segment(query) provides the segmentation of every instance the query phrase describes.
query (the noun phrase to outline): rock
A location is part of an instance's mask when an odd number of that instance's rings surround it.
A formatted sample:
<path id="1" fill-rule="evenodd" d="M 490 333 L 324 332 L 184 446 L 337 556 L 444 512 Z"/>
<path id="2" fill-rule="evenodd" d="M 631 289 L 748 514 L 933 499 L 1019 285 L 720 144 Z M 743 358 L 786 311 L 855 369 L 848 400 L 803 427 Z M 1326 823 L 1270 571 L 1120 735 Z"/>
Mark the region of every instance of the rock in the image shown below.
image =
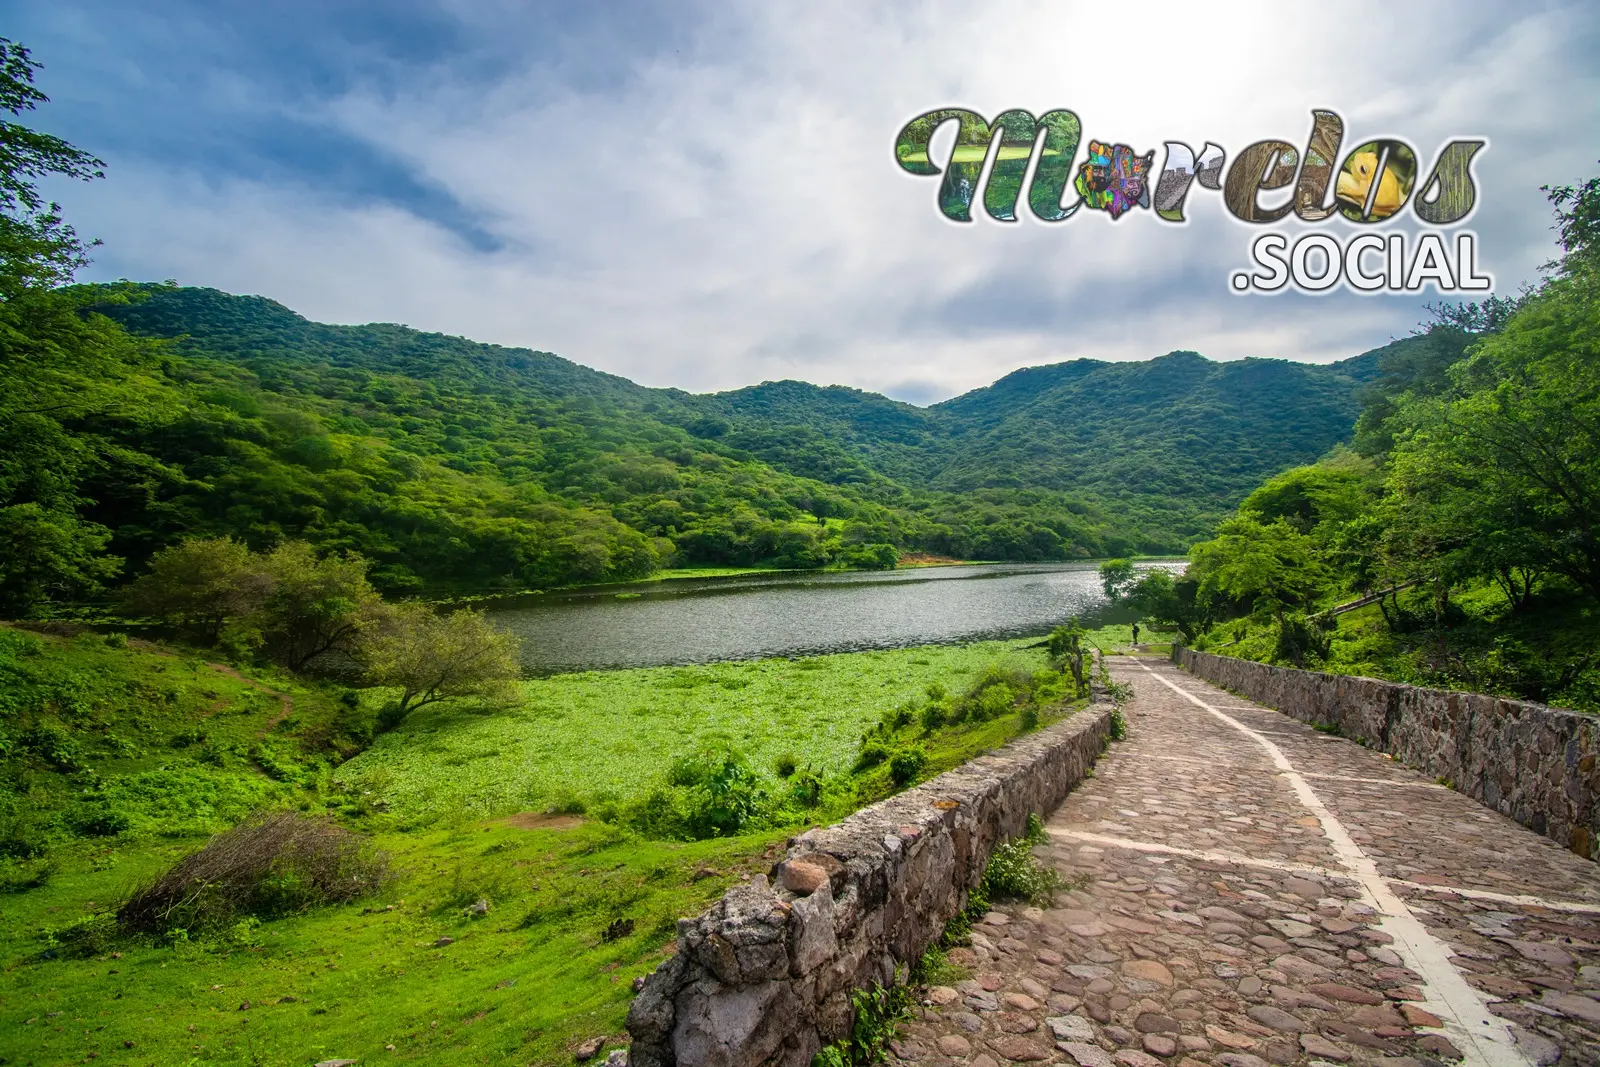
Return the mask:
<path id="1" fill-rule="evenodd" d="M 939 1037 L 936 1044 L 940 1052 L 946 1056 L 963 1058 L 969 1055 L 971 1051 L 970 1042 L 962 1036 L 953 1034 Z"/>
<path id="2" fill-rule="evenodd" d="M 1222 1054 L 1215 1061 L 1223 1067 L 1268 1067 L 1267 1061 L 1258 1056 L 1248 1053 L 1235 1052 Z"/>
<path id="3" fill-rule="evenodd" d="M 1544 1006 L 1554 1009 L 1569 1018 L 1600 1026 L 1600 1002 L 1584 996 L 1560 992 L 1548 989 L 1543 994 L 1540 1003 Z"/>
<path id="4" fill-rule="evenodd" d="M 352 1059 L 333 1059 L 317 1062 L 313 1067 L 351 1067 L 360 1061 Z"/>
<path id="5" fill-rule="evenodd" d="M 1073 964 L 1066 968 L 1068 974 L 1083 980 L 1093 980 L 1107 977 L 1111 972 L 1107 967 L 1095 964 Z"/>
<path id="6" fill-rule="evenodd" d="M 1570 968 L 1576 963 L 1570 954 L 1557 945 L 1520 940 L 1505 940 L 1504 942 L 1525 958 L 1549 966 L 1561 968 Z"/>
<path id="7" fill-rule="evenodd" d="M 1062 1042 L 1057 1047 L 1067 1054 L 1080 1067 L 1114 1067 L 1111 1057 L 1097 1045 L 1081 1042 Z"/>
<path id="8" fill-rule="evenodd" d="M 979 1053 L 971 1062 L 972 1067 L 999 1067 L 998 1063 L 993 1057 L 986 1053 Z"/>
<path id="9" fill-rule="evenodd" d="M 448 936 L 441 936 L 433 943 L 432 947 L 438 948 L 447 946 L 455 943 L 455 939 Z"/>
<path id="10" fill-rule="evenodd" d="M 1308 902 L 1314 902 L 1322 897 L 1323 889 L 1321 884 L 1311 879 L 1297 876 L 1293 876 L 1285 880 L 1284 887 L 1285 892 L 1295 895 Z"/>
<path id="11" fill-rule="evenodd" d="M 1559 1061 L 1561 1054 L 1561 1049 L 1552 1039 L 1542 1034 L 1512 1024 L 1512 1030 L 1519 1047 L 1526 1057 L 1537 1067 L 1551 1067 Z"/>
<path id="12" fill-rule="evenodd" d="M 1176 1041 L 1180 1052 L 1204 1052 L 1209 1051 L 1211 1044 L 1208 1039 L 1194 1035 L 1180 1035 Z"/>
<path id="13" fill-rule="evenodd" d="M 970 1033 L 975 1033 L 981 1031 L 983 1025 L 980 1017 L 970 1012 L 958 1011 L 951 1014 L 947 1017 L 961 1029 Z"/>
<path id="14" fill-rule="evenodd" d="M 1404 1020 L 1394 1008 L 1385 1005 L 1381 1006 L 1364 1006 L 1356 1008 L 1350 1015 L 1350 1020 L 1360 1026 L 1379 1028 L 1388 1026 L 1401 1027 L 1405 1025 Z"/>
<path id="15" fill-rule="evenodd" d="M 1422 1049 L 1448 1059 L 1462 1059 L 1462 1054 L 1443 1034 L 1427 1034 L 1416 1042 L 1417 1046 Z"/>
<path id="16" fill-rule="evenodd" d="M 1019 985 L 1024 992 L 1035 998 L 1042 1000 L 1048 998 L 1049 990 L 1039 982 L 1025 977 L 1019 981 Z"/>
<path id="17" fill-rule="evenodd" d="M 485 916 L 489 913 L 490 907 L 489 902 L 485 899 L 481 898 L 465 909 L 465 914 L 469 917 L 475 918 Z"/>
<path id="18" fill-rule="evenodd" d="M 579 1062 L 584 1062 L 594 1058 L 600 1051 L 606 1039 L 602 1036 L 588 1039 L 579 1044 L 574 1051 L 574 1059 Z"/>
<path id="19" fill-rule="evenodd" d="M 1049 949 L 1038 949 L 1035 954 L 1036 959 L 1042 963 L 1053 966 L 1059 966 L 1063 961 L 1063 957 L 1058 953 Z"/>
<path id="20" fill-rule="evenodd" d="M 1044 1021 L 1059 1042 L 1092 1042 L 1094 1038 L 1094 1026 L 1088 1019 L 1077 1015 L 1062 1015 L 1048 1018 Z"/>
<path id="21" fill-rule="evenodd" d="M 1173 986 L 1173 976 L 1166 966 L 1156 960 L 1132 960 L 1122 964 L 1122 971 L 1125 975 L 1142 980 L 1154 982 L 1163 987 Z"/>
<path id="22" fill-rule="evenodd" d="M 605 1063 L 605 1067 L 627 1067 L 628 1061 L 628 1051 L 623 1049 L 613 1049 L 607 1056 Z"/>
<path id="23" fill-rule="evenodd" d="M 1051 1059 L 1051 1054 L 1048 1048 L 1026 1038 L 1018 1036 L 1004 1036 L 994 1040 L 991 1044 L 994 1051 L 1004 1058 L 1016 1062 L 1037 1062 Z"/>
<path id="24" fill-rule="evenodd" d="M 1181 1031 L 1181 1027 L 1177 1020 L 1167 1016 L 1151 1012 L 1144 1012 L 1137 1017 L 1134 1023 L 1135 1029 L 1142 1033 L 1176 1033 Z"/>
<path id="25" fill-rule="evenodd" d="M 1279 1008 L 1269 1005 L 1251 1005 L 1246 1013 L 1250 1018 L 1260 1024 L 1282 1032 L 1295 1033 L 1303 1032 L 1311 1028 L 1297 1017 Z"/>
<path id="26" fill-rule="evenodd" d="M 1170 1057 L 1176 1055 L 1178 1048 L 1177 1041 L 1172 1037 L 1162 1034 L 1146 1034 L 1142 1040 L 1142 1047 L 1146 1052 L 1159 1057 Z"/>
<path id="27" fill-rule="evenodd" d="M 1247 976 L 1238 982 L 1238 992 L 1244 996 L 1253 996 L 1260 992 L 1263 987 L 1262 981 L 1258 978 L 1254 976 Z"/>
<path id="28" fill-rule="evenodd" d="M 988 992 L 997 992 L 1004 984 L 1004 978 L 999 974 L 990 972 L 977 975 L 976 981 L 981 989 Z"/>
<path id="29" fill-rule="evenodd" d="M 1400 1011 L 1407 1024 L 1417 1027 L 1432 1028 L 1443 1028 L 1443 1023 L 1436 1015 L 1415 1004 L 1406 1002 L 1400 1004 Z"/>
<path id="30" fill-rule="evenodd" d="M 1329 1040 L 1317 1034 L 1302 1034 L 1299 1039 L 1300 1046 L 1309 1055 L 1341 1063 L 1351 1060 L 1352 1053 Z"/>
<path id="31" fill-rule="evenodd" d="M 1361 1005 L 1376 1005 L 1384 1003 L 1385 998 L 1370 991 L 1338 983 L 1325 982 L 1309 985 L 1309 991 L 1332 1000 Z"/>
<path id="32" fill-rule="evenodd" d="M 987 925 L 999 927 L 1007 925 L 1012 921 L 1009 915 L 999 911 L 991 911 L 986 913 L 981 922 Z"/>
<path id="33" fill-rule="evenodd" d="M 945 986 L 935 986 L 928 989 L 928 1000 L 934 1004 L 942 1006 L 954 1003 L 960 999 L 961 994 L 953 987 Z"/>
<path id="34" fill-rule="evenodd" d="M 1243 1035 L 1237 1034 L 1214 1025 L 1207 1025 L 1205 1029 L 1207 1038 L 1228 1048 L 1239 1050 L 1252 1048 L 1258 1043 L 1253 1039 Z"/>
<path id="35" fill-rule="evenodd" d="M 1022 993 L 1008 993 L 1002 999 L 1002 1003 L 1009 1007 L 1025 1012 L 1037 1010 L 1042 1006 L 1031 997 Z"/>
<path id="36" fill-rule="evenodd" d="M 820 865 L 796 859 L 786 861 L 780 865 L 778 873 L 778 883 L 784 888 L 797 895 L 807 896 L 829 883 L 829 872 Z"/>
<path id="37" fill-rule="evenodd" d="M 1009 1034 L 1025 1034 L 1034 1032 L 1040 1027 L 1037 1020 L 1026 1014 L 1015 1012 L 1002 1012 L 997 1015 L 996 1024 L 999 1029 Z"/>
<path id="38" fill-rule="evenodd" d="M 1121 1067 L 1160 1067 L 1160 1062 L 1148 1053 L 1134 1049 L 1121 1049 L 1113 1055 L 1113 1062 Z"/>
<path id="39" fill-rule="evenodd" d="M 1310 937 L 1318 933 L 1317 928 L 1300 921 L 1288 919 L 1271 919 L 1266 922 L 1285 938 L 1292 940 L 1298 938 Z"/>

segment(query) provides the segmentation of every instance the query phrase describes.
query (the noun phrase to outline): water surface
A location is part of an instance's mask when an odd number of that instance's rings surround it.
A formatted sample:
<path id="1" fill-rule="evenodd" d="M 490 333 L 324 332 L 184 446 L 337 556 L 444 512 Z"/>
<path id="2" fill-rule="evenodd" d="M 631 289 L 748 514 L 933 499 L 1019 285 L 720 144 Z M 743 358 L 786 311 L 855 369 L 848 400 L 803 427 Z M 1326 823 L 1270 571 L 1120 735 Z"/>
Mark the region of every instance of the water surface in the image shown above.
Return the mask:
<path id="1" fill-rule="evenodd" d="M 531 674 L 813 654 L 1039 635 L 1075 616 L 1089 626 L 1133 620 L 1131 610 L 1109 604 L 1101 588 L 1095 562 L 1056 564 L 1007 564 L 922 568 L 882 572 L 815 573 L 805 572 L 640 583 L 503 599 L 486 605 L 494 620 L 522 637 L 525 666 Z"/>

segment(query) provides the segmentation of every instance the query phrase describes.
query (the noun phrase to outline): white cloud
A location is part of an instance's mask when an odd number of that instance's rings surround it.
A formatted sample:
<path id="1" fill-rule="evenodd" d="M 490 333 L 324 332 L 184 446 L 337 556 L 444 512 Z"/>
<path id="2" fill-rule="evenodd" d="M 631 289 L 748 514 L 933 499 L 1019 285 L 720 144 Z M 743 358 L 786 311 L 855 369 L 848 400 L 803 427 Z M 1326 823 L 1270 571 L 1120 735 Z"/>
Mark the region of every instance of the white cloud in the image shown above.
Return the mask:
<path id="1" fill-rule="evenodd" d="M 640 53 L 617 78 L 586 79 L 551 61 L 511 68 L 490 83 L 451 60 L 319 100 L 266 85 L 261 106 L 292 110 L 389 156 L 472 212 L 501 247 L 484 252 L 399 207 L 355 200 L 345 191 L 236 174 L 218 179 L 190 159 L 124 161 L 91 195 L 74 194 L 80 228 L 107 239 L 98 274 L 160 277 L 271 296 L 315 319 L 344 322 L 383 320 L 545 350 L 649 384 L 724 389 L 778 376 L 877 388 L 925 401 L 978 386 L 1018 366 L 1084 356 L 1131 360 L 1189 347 L 1218 359 L 1258 355 L 1324 360 L 1353 354 L 1407 331 L 1419 317 L 1418 301 L 1383 298 L 1234 297 L 1225 290 L 1229 271 L 1246 266 L 1249 230 L 1225 218 L 1217 193 L 1191 194 L 1192 225 L 1171 228 L 1143 211 L 1116 223 L 1087 213 L 1061 224 L 945 223 L 933 207 L 937 179 L 911 179 L 892 164 L 891 141 L 901 121 L 933 106 L 1074 108 L 1089 135 L 1158 150 L 1163 140 L 1214 141 L 1234 152 L 1265 136 L 1304 140 L 1314 105 L 1342 111 L 1350 138 L 1402 134 L 1428 159 L 1452 135 L 1488 133 L 1493 146 L 1480 157 L 1482 258 L 1505 284 L 1529 277 L 1551 246 L 1537 185 L 1592 173 L 1590 130 L 1600 127 L 1595 15 L 1580 6 L 1520 12 L 1443 2 L 1413 9 L 1388 2 L 1323 6 L 1190 4 L 1129 8 L 1139 16 L 1117 34 L 1103 29 L 1103 7 L 1022 4 L 942 5 L 891 15 L 844 3 L 745 6 L 706 13 L 678 50 Z M 455 8 L 470 32 L 506 43 L 541 31 L 504 6 Z"/>

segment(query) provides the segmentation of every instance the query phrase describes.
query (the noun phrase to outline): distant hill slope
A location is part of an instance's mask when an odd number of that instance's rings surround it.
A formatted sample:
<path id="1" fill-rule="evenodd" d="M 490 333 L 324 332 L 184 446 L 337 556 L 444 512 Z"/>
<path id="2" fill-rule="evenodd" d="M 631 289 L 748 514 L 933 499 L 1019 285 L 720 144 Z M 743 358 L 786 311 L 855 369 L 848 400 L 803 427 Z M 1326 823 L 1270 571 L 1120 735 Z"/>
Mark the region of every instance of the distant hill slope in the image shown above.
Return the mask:
<path id="1" fill-rule="evenodd" d="M 1182 551 L 1271 473 L 1315 459 L 1350 435 L 1363 385 L 1377 375 L 1378 351 L 1325 367 L 1265 358 L 1217 364 L 1189 351 L 1131 364 L 1080 360 L 1019 370 L 988 386 L 925 409 L 851 388 L 781 380 L 712 395 L 648 388 L 544 352 L 495 346 L 389 324 L 342 326 L 314 323 L 273 301 L 203 289 L 149 287 L 145 301 L 103 309 L 139 335 L 173 340 L 192 410 L 182 433 L 192 439 L 203 422 L 214 443 L 173 443 L 173 431 L 135 446 L 195 479 L 182 492 L 183 511 L 220 533 L 251 509 L 247 534 L 264 537 L 311 533 L 377 556 L 397 581 L 477 583 L 530 570 L 517 559 L 540 557 L 544 583 L 562 573 L 622 577 L 618 553 L 643 553 L 621 527 L 653 540 L 655 557 L 690 562 L 842 558 L 851 539 L 981 558 L 1065 558 L 1108 553 Z M 464 543 L 524 538 L 490 565 L 457 573 L 441 559 L 418 565 L 465 507 L 477 517 Z M 297 513 L 288 517 L 256 498 L 268 490 L 234 485 L 217 465 L 229 453 L 256 461 L 255 486 L 298 485 Z M 846 518 L 845 541 L 810 547 L 802 523 L 822 514 Z M 362 493 L 352 496 L 343 471 L 365 461 Z M 138 529 L 139 515 L 106 515 L 112 528 Z M 140 535 L 150 546 L 173 536 L 171 523 Z M 512 533 L 537 514 L 549 532 Z M 407 517 L 420 505 L 432 509 L 427 522 Z M 429 488 L 404 489 L 405 478 L 424 478 Z M 585 547 L 599 536 L 607 551 Z"/>
<path id="2" fill-rule="evenodd" d="M 960 494 L 985 489 L 1043 489 L 1079 494 L 1143 525 L 1154 519 L 1186 538 L 1197 537 L 1269 474 L 1316 459 L 1350 436 L 1363 386 L 1375 378 L 1382 349 L 1326 366 L 1260 358 L 1218 364 L 1192 352 L 1177 352 L 1146 362 L 1109 363 L 1087 359 L 1017 370 L 994 383 L 925 409 L 858 390 L 775 381 L 702 399 L 731 422 L 728 438 L 780 469 L 827 479 L 854 464 L 906 483 Z M 795 469 L 784 453 L 790 442 L 803 442 L 833 456 L 829 462 L 814 454 L 804 469 Z"/>

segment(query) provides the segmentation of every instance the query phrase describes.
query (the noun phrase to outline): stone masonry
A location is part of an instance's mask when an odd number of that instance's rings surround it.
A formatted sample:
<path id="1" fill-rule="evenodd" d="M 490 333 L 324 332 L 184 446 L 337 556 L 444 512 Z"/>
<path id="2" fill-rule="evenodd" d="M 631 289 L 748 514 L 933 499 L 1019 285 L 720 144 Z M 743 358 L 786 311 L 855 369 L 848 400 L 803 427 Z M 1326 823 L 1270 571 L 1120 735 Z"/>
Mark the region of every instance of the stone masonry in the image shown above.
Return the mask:
<path id="1" fill-rule="evenodd" d="M 921 1006 L 893 1045 L 892 1063 L 912 1067 L 1005 1067 L 1011 1063 L 1076 1067 L 1417 1067 L 1461 1063 L 1476 1067 L 1593 1067 L 1600 1062 L 1600 872 L 1594 864 L 1394 760 L 1210 685 L 1155 657 L 1112 656 L 1112 676 L 1133 687 L 1127 740 L 1112 745 L 1046 824 L 1052 840 L 1035 851 L 1078 886 L 1045 908 L 999 905 L 948 958 L 956 970 L 921 992 Z"/>
<path id="2" fill-rule="evenodd" d="M 1048 814 L 1081 781 L 1108 739 L 1110 707 L 1101 703 L 830 826 L 796 836 L 772 873 L 735 886 L 704 915 L 680 921 L 676 954 L 647 978 L 628 1015 L 631 1067 L 753 1067 L 766 1063 L 805 1067 L 823 1045 L 846 1035 L 851 1024 L 850 991 L 894 981 L 939 936 L 946 922 L 963 908 L 996 845 L 1022 834 L 1030 813 Z"/>
<path id="3" fill-rule="evenodd" d="M 1173 656 L 1180 666 L 1220 686 L 1313 725 L 1336 726 L 1340 733 L 1449 784 L 1467 795 L 1587 858 L 1600 860 L 1600 717 L 1527 702 L 1476 694 L 1432 690 L 1378 680 L 1291 669 L 1178 648 Z"/>

